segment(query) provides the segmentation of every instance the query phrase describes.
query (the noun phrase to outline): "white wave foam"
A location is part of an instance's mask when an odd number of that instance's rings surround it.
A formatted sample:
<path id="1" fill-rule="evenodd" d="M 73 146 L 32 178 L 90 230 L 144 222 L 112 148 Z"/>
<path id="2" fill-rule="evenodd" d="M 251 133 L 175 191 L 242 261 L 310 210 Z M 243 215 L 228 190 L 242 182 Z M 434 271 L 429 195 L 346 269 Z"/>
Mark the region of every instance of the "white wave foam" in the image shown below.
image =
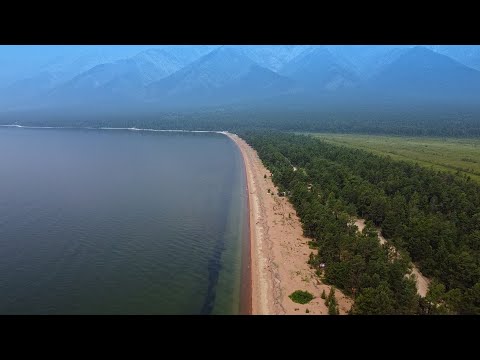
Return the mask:
<path id="1" fill-rule="evenodd" d="M 62 127 L 44 126 L 27 126 L 15 124 L 9 124 L 5 125 L 0 125 L 2 127 L 13 127 L 17 128 L 36 129 L 75 129 L 75 127 Z M 78 129 L 80 129 L 79 127 Z"/>
<path id="2" fill-rule="evenodd" d="M 65 127 L 57 126 L 59 127 L 51 126 L 27 126 L 16 124 L 11 124 L 1 125 L 0 123 L 0 127 L 12 127 L 16 128 L 37 129 L 76 129 L 99 130 L 115 130 L 134 131 L 157 132 L 175 132 L 198 133 L 216 133 L 226 135 L 228 131 L 203 130 L 194 130 L 172 129 L 148 129 L 132 127 L 130 128 L 103 127 Z"/>
<path id="3" fill-rule="evenodd" d="M 0 126 L 5 127 L 11 127 L 24 128 L 22 127 L 24 126 L 15 124 L 11 124 L 9 125 L 0 125 Z"/>

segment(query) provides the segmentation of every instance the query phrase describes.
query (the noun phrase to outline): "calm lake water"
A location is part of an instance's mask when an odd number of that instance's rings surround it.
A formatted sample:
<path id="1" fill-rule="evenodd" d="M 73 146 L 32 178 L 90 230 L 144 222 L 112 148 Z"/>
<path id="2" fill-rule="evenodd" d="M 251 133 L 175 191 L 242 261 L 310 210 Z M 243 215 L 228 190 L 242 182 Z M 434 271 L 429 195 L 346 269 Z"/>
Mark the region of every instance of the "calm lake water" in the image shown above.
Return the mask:
<path id="1" fill-rule="evenodd" d="M 245 176 L 241 155 L 235 144 L 224 135 L 205 133 L 157 133 L 134 131 L 0 128 L 0 314 L 235 314 L 239 312 L 240 296 L 242 242 L 245 238 L 246 210 Z"/>

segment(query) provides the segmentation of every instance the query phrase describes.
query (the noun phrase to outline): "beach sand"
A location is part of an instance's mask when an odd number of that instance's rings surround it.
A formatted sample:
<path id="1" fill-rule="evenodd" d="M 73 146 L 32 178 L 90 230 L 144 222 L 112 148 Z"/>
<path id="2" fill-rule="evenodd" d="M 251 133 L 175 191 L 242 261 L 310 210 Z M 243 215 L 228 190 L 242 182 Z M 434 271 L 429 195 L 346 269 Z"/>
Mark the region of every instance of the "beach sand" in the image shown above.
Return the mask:
<path id="1" fill-rule="evenodd" d="M 328 310 L 320 296 L 323 290 L 328 294 L 331 286 L 323 284 L 308 264 L 309 254 L 315 251 L 309 248 L 308 243 L 310 239 L 304 237 L 301 224 L 293 207 L 286 198 L 277 196 L 278 190 L 272 183 L 271 174 L 262 163 L 257 154 L 245 141 L 234 134 L 225 132 L 238 146 L 243 156 L 246 172 L 249 196 L 250 219 L 251 259 L 252 283 L 252 314 L 297 314 L 301 315 L 320 314 L 328 314 Z M 315 297 L 310 303 L 302 305 L 293 302 L 288 296 L 297 289 L 311 292 Z M 352 301 L 336 289 L 336 298 L 339 305 L 340 314 L 344 314 L 350 310 Z M 269 188 L 274 195 L 268 192 Z"/>

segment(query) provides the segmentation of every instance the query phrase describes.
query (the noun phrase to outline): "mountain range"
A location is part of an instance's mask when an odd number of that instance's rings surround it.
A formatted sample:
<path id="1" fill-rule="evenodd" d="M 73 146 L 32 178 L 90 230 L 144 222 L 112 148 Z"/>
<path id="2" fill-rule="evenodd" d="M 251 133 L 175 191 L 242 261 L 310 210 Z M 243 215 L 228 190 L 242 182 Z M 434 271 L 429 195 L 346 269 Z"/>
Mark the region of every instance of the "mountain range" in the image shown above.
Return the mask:
<path id="1" fill-rule="evenodd" d="M 33 76 L 17 80 L 0 90 L 0 106 L 4 109 L 67 106 L 95 106 L 103 104 L 145 104 L 149 106 L 199 106 L 247 103 L 264 99 L 270 103 L 283 102 L 287 99 L 308 99 L 312 102 L 317 102 L 325 96 L 340 98 L 345 96 L 361 98 L 367 95 L 372 98 L 391 98 L 478 101 L 480 96 L 480 46 L 371 46 L 349 45 L 334 46 L 300 45 L 165 45 L 151 48 L 124 59 L 97 53 L 78 57 L 73 60 L 55 59 Z"/>
<path id="2" fill-rule="evenodd" d="M 167 77 L 151 84 L 147 87 L 148 101 L 172 102 L 185 101 L 196 104 L 213 104 L 217 103 L 247 101 L 252 98 L 274 96 L 291 90 L 294 84 L 292 80 L 281 75 L 265 67 L 259 65 L 241 52 L 230 46 L 222 46 Z"/>
<path id="3" fill-rule="evenodd" d="M 437 53 L 424 47 L 417 46 L 403 53 L 370 80 L 368 84 L 372 91 L 388 93 L 397 96 L 406 96 L 418 98 L 434 98 L 440 100 L 465 99 L 469 98 L 478 99 L 480 94 L 480 72 L 461 63 L 445 55 Z"/>

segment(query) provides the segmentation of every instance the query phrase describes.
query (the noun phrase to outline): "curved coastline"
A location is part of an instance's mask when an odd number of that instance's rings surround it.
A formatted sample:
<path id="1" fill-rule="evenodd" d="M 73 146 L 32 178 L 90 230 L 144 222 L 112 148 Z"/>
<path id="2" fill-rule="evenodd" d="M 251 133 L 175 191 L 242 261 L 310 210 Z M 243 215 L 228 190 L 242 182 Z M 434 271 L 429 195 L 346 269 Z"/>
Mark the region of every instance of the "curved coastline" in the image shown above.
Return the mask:
<path id="1" fill-rule="evenodd" d="M 322 283 L 312 268 L 308 264 L 308 259 L 311 252 L 308 243 L 310 239 L 304 237 L 301 223 L 292 205 L 286 198 L 276 195 L 278 190 L 271 180 L 271 173 L 262 163 L 256 151 L 238 135 L 227 132 L 218 132 L 224 134 L 234 141 L 239 148 L 243 157 L 247 182 L 250 233 L 251 291 L 251 313 L 266 315 L 294 315 L 324 315 L 328 314 L 328 309 L 320 296 L 323 291 L 330 292 L 330 286 Z M 296 290 L 307 290 L 316 297 L 309 303 L 304 305 L 295 303 L 287 296 Z M 335 295 L 339 306 L 340 314 L 345 314 L 351 309 L 352 301 L 337 289 Z"/>
<path id="2" fill-rule="evenodd" d="M 250 314 L 270 314 L 274 313 L 269 308 L 269 302 L 268 295 L 273 293 L 267 287 L 272 282 L 266 279 L 264 269 L 266 269 L 265 262 L 268 258 L 262 254 L 263 246 L 263 234 L 261 234 L 263 226 L 258 226 L 261 220 L 260 216 L 260 202 L 256 193 L 256 186 L 250 157 L 245 148 L 246 143 L 241 138 L 234 134 L 226 132 L 219 132 L 230 138 L 238 148 L 241 154 L 243 160 L 246 180 L 248 220 L 249 232 L 248 230 L 250 250 L 249 264 L 243 264 L 249 266 L 250 270 Z"/>
<path id="3" fill-rule="evenodd" d="M 276 195 L 278 190 L 271 180 L 271 173 L 262 163 L 256 151 L 238 135 L 223 131 L 167 130 L 128 128 L 61 127 L 41 127 L 13 124 L 0 126 L 7 127 L 45 129 L 68 129 L 167 132 L 217 133 L 228 137 L 237 145 L 243 160 L 246 181 L 245 188 L 247 193 L 243 236 L 241 262 L 240 314 L 307 314 L 314 315 L 327 314 L 328 310 L 320 296 L 322 291 L 330 292 L 330 286 L 322 283 L 307 262 L 311 250 L 308 245 L 309 239 L 304 237 L 301 223 L 292 205 L 286 198 Z M 305 305 L 293 303 L 288 295 L 296 290 L 306 290 L 312 293 L 315 297 L 311 302 Z M 345 314 L 351 309 L 352 301 L 337 289 L 335 296 L 339 305 L 340 314 Z"/>
<path id="4" fill-rule="evenodd" d="M 240 315 L 252 315 L 252 268 L 251 249 L 252 247 L 250 215 L 250 196 L 248 179 L 247 174 L 247 169 L 244 157 L 239 147 L 235 144 L 239 150 L 243 165 L 246 197 L 244 212 L 244 228 L 243 232 L 241 261 L 242 265 L 241 275 L 240 302 Z"/>

